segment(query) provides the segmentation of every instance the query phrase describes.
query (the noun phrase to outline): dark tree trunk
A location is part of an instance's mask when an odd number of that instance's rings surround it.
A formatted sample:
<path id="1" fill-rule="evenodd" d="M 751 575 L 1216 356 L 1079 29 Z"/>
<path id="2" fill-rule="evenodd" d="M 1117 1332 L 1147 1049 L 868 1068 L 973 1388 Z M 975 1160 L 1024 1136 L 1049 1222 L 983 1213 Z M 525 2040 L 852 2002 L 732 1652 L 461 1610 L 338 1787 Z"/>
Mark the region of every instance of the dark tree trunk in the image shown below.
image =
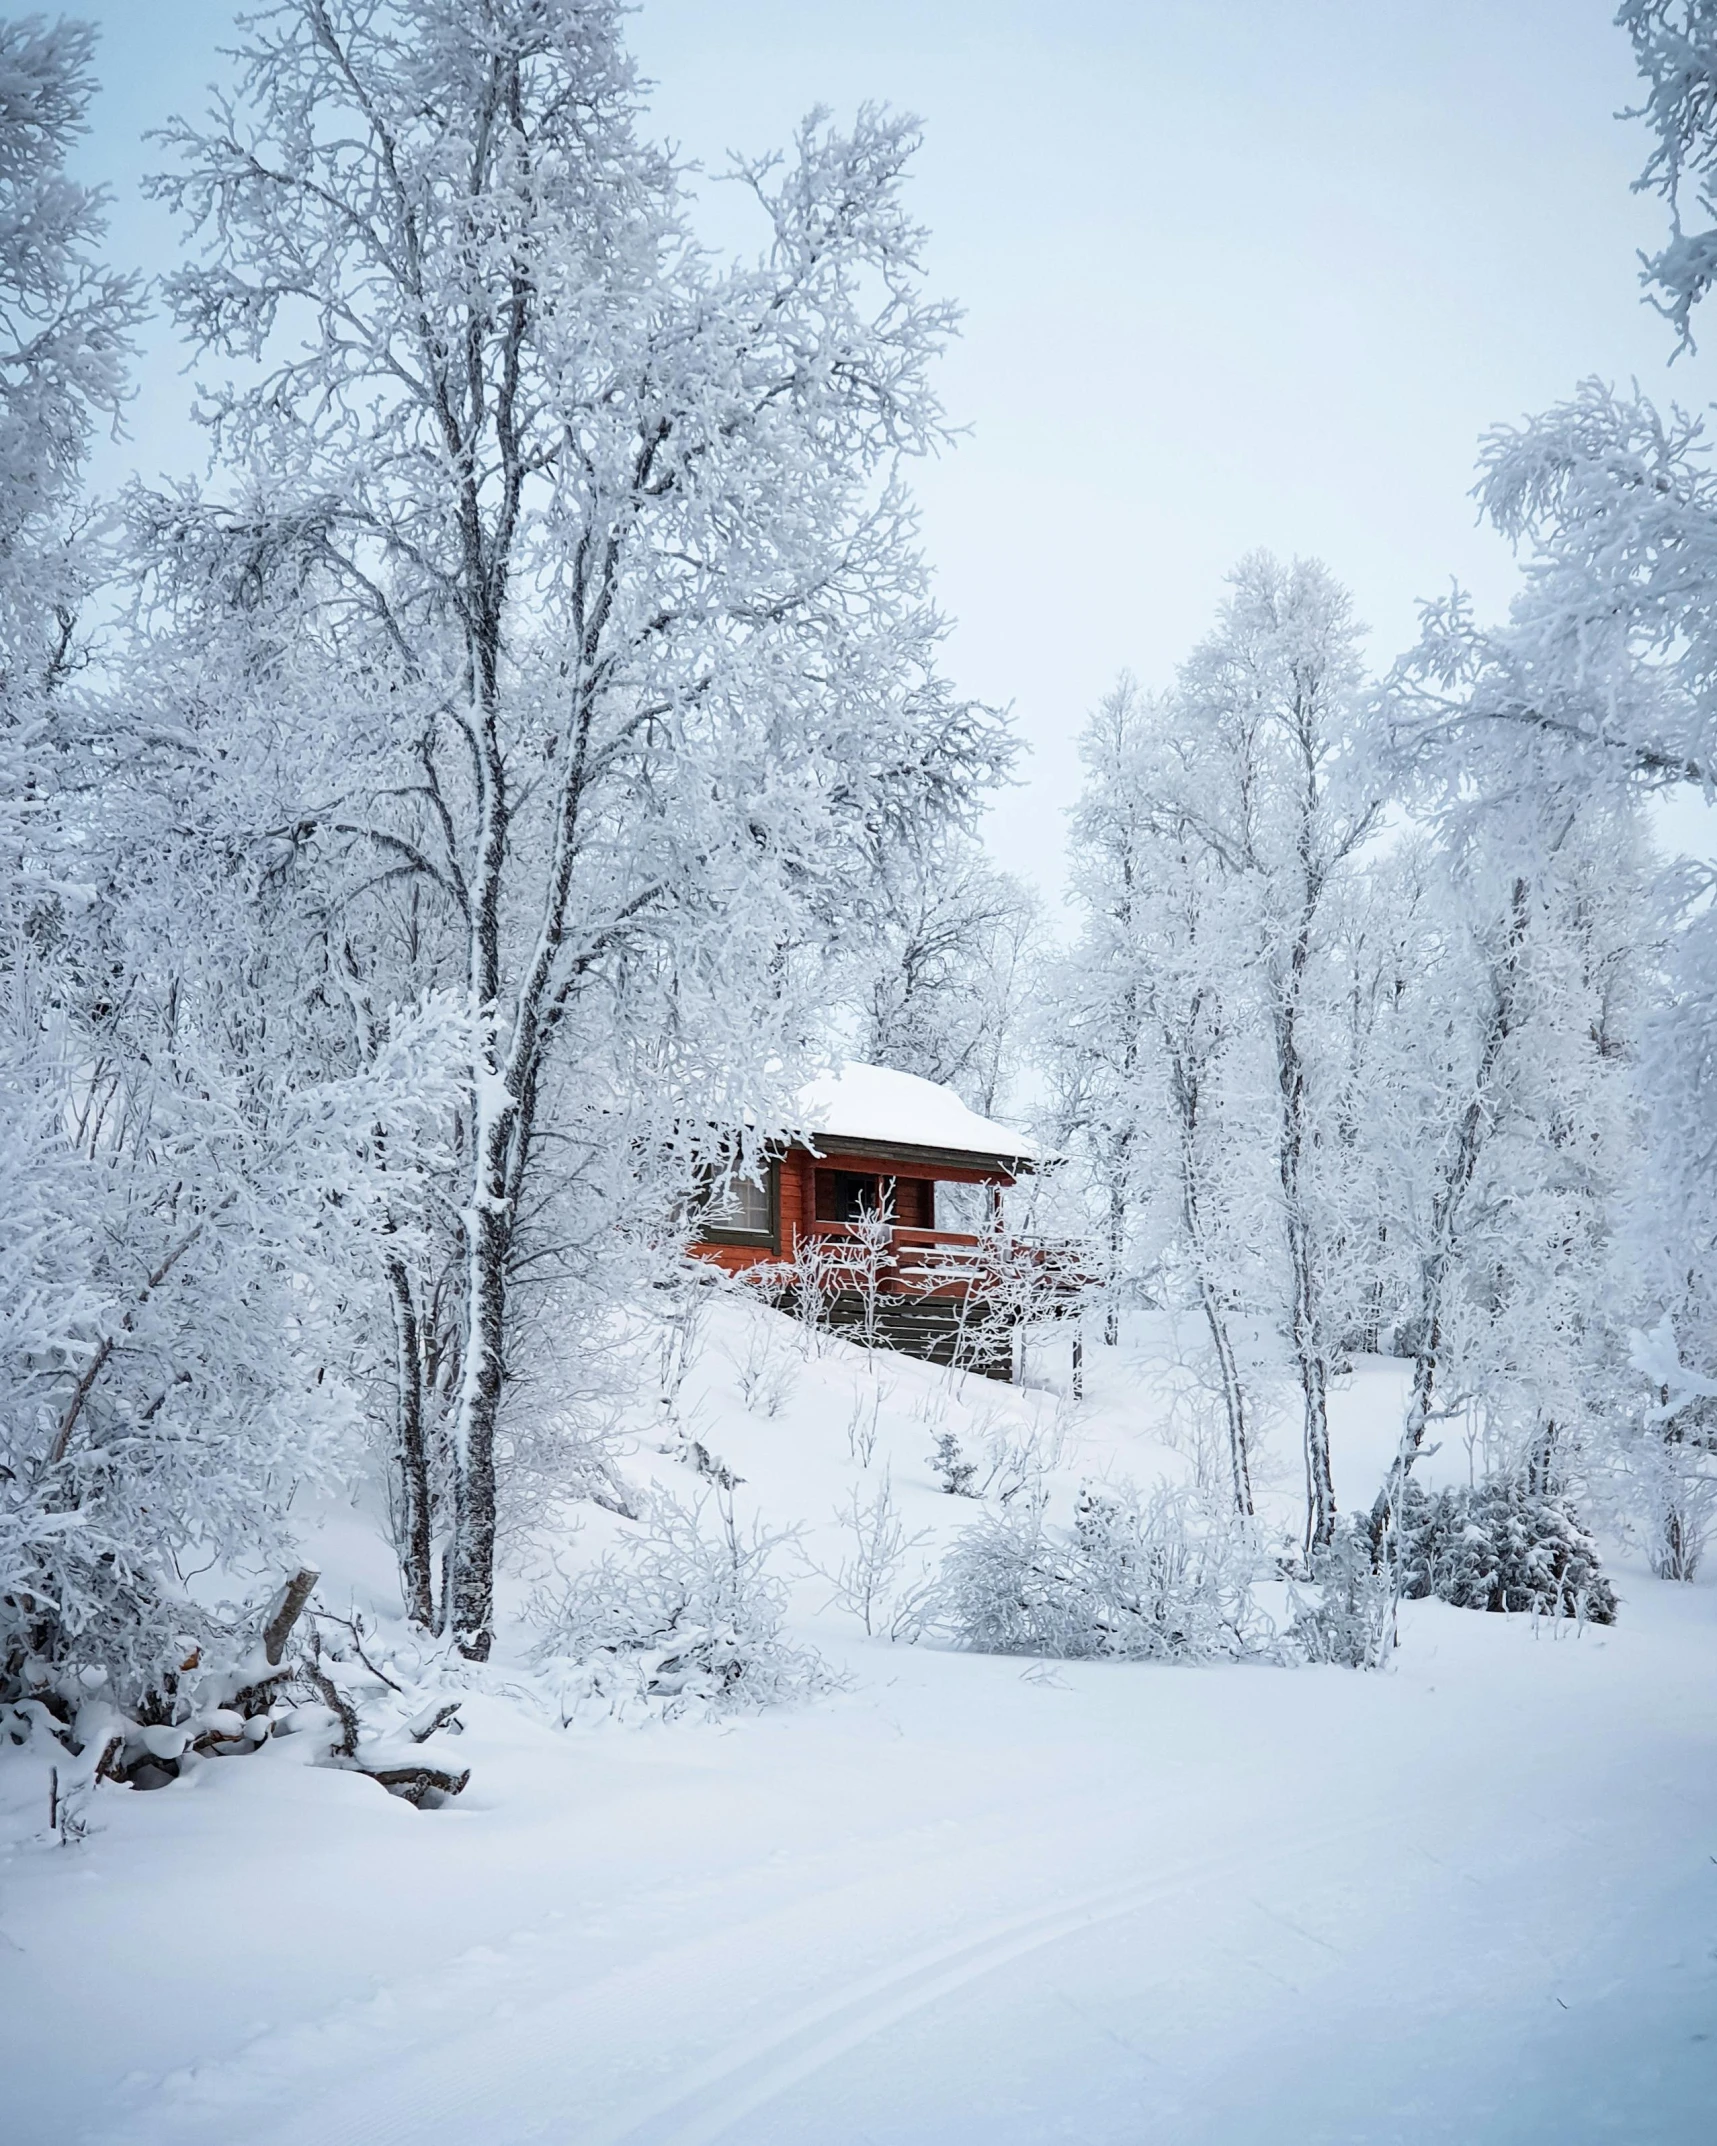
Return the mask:
<path id="1" fill-rule="evenodd" d="M 504 1196 L 506 1127 L 503 1122 L 488 1128 L 488 1149 L 500 1166 L 484 1172 L 485 1184 L 466 1226 L 471 1234 L 466 1368 L 456 1444 L 454 1536 L 451 1555 L 450 1620 L 456 1644 L 468 1659 L 487 1660 L 492 1642 L 495 1543 L 497 1528 L 495 1448 L 504 1377 L 510 1225 Z"/>
<path id="2" fill-rule="evenodd" d="M 400 1556 L 402 1585 L 408 1619 L 427 1629 L 433 1623 L 432 1518 L 427 1446 L 423 1339 L 415 1294 L 405 1262 L 392 1258 L 388 1263 L 388 1281 L 395 1308 L 397 1344 L 396 1389 L 396 1455 L 402 1503 Z"/>
<path id="3" fill-rule="evenodd" d="M 1327 1367 L 1318 1333 L 1310 1236 L 1303 1217 L 1289 1216 L 1289 1241 L 1292 1288 L 1291 1331 L 1302 1390 L 1307 1507 L 1306 1546 L 1309 1553 L 1325 1548 L 1334 1538 L 1336 1516 L 1327 1415 Z"/>
<path id="4" fill-rule="evenodd" d="M 1125 1240 L 1126 1196 L 1118 1178 L 1110 1186 L 1108 1231 L 1109 1239 L 1109 1286 L 1104 1318 L 1104 1341 L 1107 1346 L 1117 1346 L 1120 1338 L 1119 1307 L 1116 1295 Z"/>

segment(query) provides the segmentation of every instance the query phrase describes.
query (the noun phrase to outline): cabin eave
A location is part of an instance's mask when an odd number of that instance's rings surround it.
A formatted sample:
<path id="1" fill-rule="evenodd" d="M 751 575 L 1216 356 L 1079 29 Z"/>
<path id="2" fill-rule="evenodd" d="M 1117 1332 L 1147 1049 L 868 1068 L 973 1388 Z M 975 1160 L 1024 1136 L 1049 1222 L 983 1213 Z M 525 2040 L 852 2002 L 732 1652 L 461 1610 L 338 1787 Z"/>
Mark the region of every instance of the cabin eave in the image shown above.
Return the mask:
<path id="1" fill-rule="evenodd" d="M 836 1156 L 899 1164 L 910 1171 L 928 1173 L 938 1169 L 958 1170 L 978 1179 L 1015 1181 L 1035 1168 L 1034 1160 L 1027 1155 L 928 1146 L 916 1144 L 818 1133 L 792 1144 L 819 1159 Z"/>

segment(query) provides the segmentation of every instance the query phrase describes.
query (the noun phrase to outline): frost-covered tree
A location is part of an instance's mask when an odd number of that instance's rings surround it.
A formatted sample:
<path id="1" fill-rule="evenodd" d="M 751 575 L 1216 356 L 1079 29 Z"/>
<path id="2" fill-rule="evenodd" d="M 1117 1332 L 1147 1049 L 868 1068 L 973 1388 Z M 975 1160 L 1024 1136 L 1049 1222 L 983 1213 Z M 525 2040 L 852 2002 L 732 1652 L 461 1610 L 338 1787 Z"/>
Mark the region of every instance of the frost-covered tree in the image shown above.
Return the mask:
<path id="1" fill-rule="evenodd" d="M 320 1344 L 325 1366 L 384 1433 L 404 1595 L 412 1615 L 432 1621 L 431 1488 L 439 1473 L 437 1404 L 451 1381 L 460 1126 L 449 1068 L 469 1033 L 445 938 L 407 880 L 353 885 L 344 838 L 319 831 L 323 813 L 366 751 L 345 699 L 294 604 L 238 595 L 224 577 L 201 578 L 178 556 L 163 570 L 152 503 L 140 500 L 132 528 L 142 577 L 132 646 L 113 710 L 111 744 L 123 774 L 105 803 L 104 821 L 132 856 L 125 875 L 133 917 L 159 919 L 147 957 L 153 971 L 195 978 L 208 1004 L 219 1005 L 236 1072 L 261 1114 L 335 1087 L 374 1098 L 370 1122 L 346 1121 L 351 1179 L 324 1220 L 319 1258 L 343 1310 Z M 199 920 L 189 935 L 177 923 L 186 912 Z"/>
<path id="2" fill-rule="evenodd" d="M 1547 825 L 1487 815 L 1452 826 L 1419 868 L 1422 896 L 1402 988 L 1378 1037 L 1369 1121 L 1361 1138 L 1388 1216 L 1400 1305 L 1397 1343 L 1413 1367 L 1400 1450 L 1373 1517 L 1378 1529 L 1398 1523 L 1410 1471 L 1433 1425 L 1466 1417 L 1479 1444 L 1474 1465 L 1549 1491 L 1580 1472 L 1594 1427 L 1614 1412 L 1630 1286 L 1624 1230 L 1639 1133 L 1633 1060 L 1643 916 L 1639 839 L 1628 814 L 1592 806 Z"/>
<path id="3" fill-rule="evenodd" d="M 1522 586 L 1506 627 L 1486 632 L 1460 593 L 1429 608 L 1412 672 L 1421 691 L 1411 713 L 1414 736 L 1458 734 L 1467 750 L 1547 760 L 1560 775 L 1711 787 L 1717 713 L 1717 491 L 1699 418 L 1588 379 L 1568 399 L 1522 425 L 1497 427 L 1482 444 L 1478 497 L 1490 521 L 1527 554 Z M 1643 271 L 1648 291 L 1690 348 L 1693 316 L 1717 269 L 1717 231 L 1685 229 L 1684 211 L 1717 216 L 1717 15 L 1706 0 L 1625 0 L 1616 20 L 1629 34 L 1648 94 L 1638 111 L 1656 138 L 1636 187 L 1661 194 L 1672 212 L 1671 240 Z"/>
<path id="4" fill-rule="evenodd" d="M 87 24 L 27 19 L 0 22 L 0 904 L 0 927 L 11 933 L 60 900 L 54 822 L 61 780 L 54 763 L 57 699 L 80 663 L 79 620 L 93 570 L 80 494 L 85 460 L 97 427 L 117 421 L 124 403 L 126 360 L 142 312 L 137 282 L 107 266 L 99 255 L 105 220 L 103 196 L 71 178 L 66 161 L 86 126 L 95 31 Z"/>
<path id="5" fill-rule="evenodd" d="M 0 1025 L 0 1693 L 61 1706 L 66 1684 L 136 1702 L 158 1695 L 190 1651 L 255 1589 L 274 1589 L 292 1489 L 332 1466 L 348 1410 L 342 1381 L 328 1375 L 332 1289 L 321 1288 L 345 1228 L 334 1203 L 361 1204 L 364 1141 L 393 1114 L 388 1080 L 307 1090 L 292 1079 L 253 979 L 255 958 L 278 936 L 262 869 L 177 811 L 147 812 L 144 767 L 163 741 L 132 692 L 91 677 L 79 617 L 101 562 L 82 537 L 81 469 L 94 426 L 119 414 L 125 353 L 140 312 L 134 284 L 99 261 L 103 204 L 65 170 L 91 95 L 89 29 L 25 20 L 0 31 L 0 750 L 0 927 L 5 933 Z"/>
<path id="6" fill-rule="evenodd" d="M 1459 1420 L 1476 1438 L 1475 1466 L 1555 1487 L 1580 1473 L 1598 1420 L 1615 1412 L 1632 1280 L 1624 1228 L 1639 1132 L 1634 1056 L 1649 932 L 1641 835 L 1629 802 L 1586 790 L 1533 790 L 1501 814 L 1468 794 L 1472 757 L 1420 736 L 1416 760 L 1396 760 L 1362 692 L 1345 601 L 1321 571 L 1247 562 L 1219 628 L 1182 670 L 1174 692 L 1151 699 L 1123 680 L 1087 731 L 1088 786 L 1075 818 L 1073 887 L 1086 921 L 1050 1016 L 1065 1119 L 1104 1183 L 1118 1258 L 1149 1269 L 1159 1301 L 1197 1306 L 1215 1368 L 1234 1504 L 1245 1513 L 1262 1382 L 1272 1375 L 1255 1337 L 1280 1331 L 1301 1392 L 1307 1463 L 1308 1551 L 1324 1564 L 1336 1521 L 1325 1397 L 1354 1350 L 1389 1347 L 1411 1360 L 1410 1398 L 1396 1465 L 1372 1522 L 1381 1544 L 1432 1426 Z M 1394 824 L 1379 825 L 1393 783 Z"/>
<path id="7" fill-rule="evenodd" d="M 1197 804 L 1206 770 L 1206 737 L 1179 700 L 1147 698 L 1125 677 L 1101 703 L 1081 742 L 1088 780 L 1073 819 L 1071 884 L 1083 921 L 1080 939 L 1059 973 L 1046 1027 L 1064 1134 L 1088 1151 L 1101 1192 L 1114 1282 L 1189 1295 L 1207 1335 L 1222 1418 L 1226 1467 L 1236 1509 L 1252 1511 L 1252 1393 L 1243 1330 L 1269 1288 L 1251 1248 L 1274 1221 L 1255 1195 L 1255 1167 L 1271 1136 L 1257 986 L 1258 919 L 1249 882 L 1204 840 Z"/>
<path id="8" fill-rule="evenodd" d="M 1367 726 L 1358 634 L 1349 598 L 1319 563 L 1300 561 L 1289 567 L 1257 554 L 1238 568 L 1216 630 L 1194 654 L 1182 674 L 1179 694 L 1206 744 L 1199 796 L 1189 801 L 1188 824 L 1224 868 L 1247 886 L 1258 922 L 1253 964 L 1262 988 L 1276 1102 L 1275 1156 L 1288 1290 L 1287 1330 L 1301 1389 L 1310 1548 L 1327 1544 L 1335 1524 L 1335 1499 L 1328 1435 L 1327 1392 L 1339 1335 L 1326 1281 L 1332 1235 L 1319 1162 L 1335 1145 L 1331 1117 L 1336 1091 L 1328 1062 L 1320 1063 L 1318 986 L 1330 954 L 1335 904 L 1380 816 L 1382 793 Z"/>
<path id="9" fill-rule="evenodd" d="M 343 698 L 357 757 L 297 839 L 346 842 L 349 888 L 412 895 L 466 996 L 471 1037 L 459 1110 L 457 1389 L 449 1405 L 448 1617 L 464 1649 L 490 1648 L 504 1406 L 518 1429 L 532 1283 L 595 1287 L 628 1171 L 692 1117 L 761 1124 L 808 1016 L 794 981 L 808 904 L 860 867 L 879 830 L 956 817 L 1004 752 L 995 723 L 946 690 L 900 465 L 943 430 L 927 371 L 952 317 L 920 289 L 917 232 L 900 201 L 912 125 L 870 112 L 844 135 L 813 119 L 788 156 L 738 168 L 758 207 L 765 252 L 755 265 L 715 265 L 687 234 L 679 173 L 640 133 L 638 92 L 613 0 L 281 0 L 248 20 L 233 100 L 168 132 L 178 168 L 157 183 L 202 249 L 168 286 L 186 335 L 238 369 L 203 398 L 226 481 L 219 494 L 157 503 L 156 527 L 193 566 L 274 601 L 289 588 Z M 412 965 L 372 904 L 356 986 L 383 1008 Z"/>
<path id="10" fill-rule="evenodd" d="M 1171 1244 L 1192 1284 L 1215 1351 L 1235 1502 L 1249 1507 L 1245 1381 L 1234 1338 L 1245 1318 L 1283 1325 L 1301 1391 L 1309 1547 L 1327 1544 L 1335 1521 L 1326 1396 L 1345 1327 L 1333 1278 L 1336 1251 L 1353 1234 L 1340 1224 L 1339 1122 L 1346 1077 L 1338 990 L 1341 905 L 1382 807 L 1349 599 L 1315 561 L 1284 566 L 1260 553 L 1237 568 L 1215 629 L 1183 665 L 1173 695 L 1152 704 L 1124 682 L 1104 705 L 1085 740 L 1090 779 L 1076 827 L 1076 886 L 1090 922 L 1070 990 L 1078 1010 L 1062 1050 L 1069 1119 L 1082 1123 L 1106 1191 L 1112 1256 L 1117 1256 L 1142 1185 L 1174 1186 Z"/>
<path id="11" fill-rule="evenodd" d="M 1690 202 L 1705 219 L 1717 220 L 1717 18 L 1707 0 L 1624 0 L 1616 19 L 1628 34 L 1648 90 L 1645 105 L 1626 116 L 1644 118 L 1658 137 L 1635 189 L 1658 192 L 1671 207 L 1672 235 L 1661 253 L 1646 262 L 1644 278 L 1662 312 L 1675 324 L 1684 347 L 1692 345 L 1691 314 L 1717 276 L 1717 229 L 1686 231 L 1682 213 Z"/>
<path id="12" fill-rule="evenodd" d="M 1571 399 L 1520 426 L 1497 428 L 1482 444 L 1478 497 L 1487 516 L 1525 555 L 1521 587 L 1504 626 L 1485 628 L 1460 590 L 1425 608 L 1420 642 L 1403 670 L 1395 717 L 1405 739 L 1419 750 L 1459 745 L 1487 786 L 1560 782 L 1708 785 L 1717 725 L 1717 490 L 1699 420 L 1586 380 Z"/>
<path id="13" fill-rule="evenodd" d="M 1483 444 L 1478 495 L 1489 518 L 1523 553 L 1522 585 L 1505 623 L 1483 626 L 1460 591 L 1426 609 L 1420 644 L 1398 671 L 1393 705 L 1397 736 L 1420 761 L 1458 767 L 1465 800 L 1488 799 L 1532 820 L 1624 812 L 1627 799 L 1680 786 L 1710 796 L 1717 759 L 1717 494 L 1700 419 L 1588 379 L 1571 398 L 1520 426 L 1496 429 Z M 1717 1364 L 1717 1320 L 1711 1309 L 1717 1200 L 1707 1076 L 1717 996 L 1717 938 L 1710 929 L 1710 869 L 1690 862 L 1661 882 L 1656 957 L 1635 962 L 1653 986 L 1635 1021 L 1649 1134 L 1635 1207 L 1634 1255 L 1642 1314 L 1653 1304 L 1649 1419 L 1662 1435 L 1672 1475 L 1690 1458 L 1679 1432 L 1698 1419 L 1700 1390 Z M 1672 214 L 1670 241 L 1644 269 L 1648 291 L 1690 347 L 1694 313 L 1709 287 L 1717 250 L 1708 228 L 1717 158 L 1717 18 L 1703 0 L 1629 0 L 1620 12 L 1648 89 L 1639 112 L 1656 137 L 1638 187 L 1662 194 Z M 1669 1393 L 1686 1393 L 1691 1413 L 1680 1426 Z"/>
<path id="14" fill-rule="evenodd" d="M 958 830 L 934 829 L 926 839 L 881 842 L 868 884 L 858 890 L 847 991 L 853 1002 L 856 1052 L 863 1061 L 897 1068 L 952 1087 L 979 1113 L 997 1110 L 1021 1059 L 1035 972 L 1034 948 L 1039 906 L 1027 887 L 990 863 L 978 841 Z"/>
<path id="15" fill-rule="evenodd" d="M 1402 829 L 1369 857 L 1363 870 L 1344 881 L 1331 911 L 1331 958 L 1319 997 L 1329 1092 L 1325 1145 L 1320 1151 L 1321 1177 L 1332 1206 L 1326 1264 L 1332 1329 L 1341 1335 L 1341 1354 L 1381 1352 L 1399 1345 L 1398 1326 L 1407 1315 L 1409 1251 L 1392 1210 L 1392 1187 L 1375 1131 L 1389 1119 L 1402 1064 L 1412 1062 L 1414 1026 L 1420 1008 L 1414 990 L 1438 941 L 1436 913 L 1442 883 L 1436 846 L 1420 833 Z"/>
<path id="16" fill-rule="evenodd" d="M 1086 779 L 1070 830 L 1070 893 L 1081 920 L 1080 940 L 1046 979 L 1042 1023 L 1045 1054 L 1052 1074 L 1059 1141 L 1082 1153 L 1101 1212 L 1110 1288 L 1104 1333 L 1111 1346 L 1118 1342 L 1120 1296 L 1142 1273 L 1153 1255 L 1139 1242 L 1155 1160 L 1156 1092 L 1150 1076 L 1150 1035 L 1143 978 L 1137 973 L 1135 892 L 1147 869 L 1152 824 L 1131 780 L 1142 699 L 1132 678 L 1124 675 L 1100 704 L 1080 741 Z"/>
<path id="17" fill-rule="evenodd" d="M 6 980 L 0 998 L 0 1255 L 5 1267 L 0 1305 L 0 1445 L 0 1674 L 12 1685 L 25 1655 L 53 1644 L 45 1619 L 63 1614 L 49 1560 L 76 1547 L 82 1516 L 59 1478 L 68 1446 L 60 1431 L 100 1340 L 100 1292 L 90 1273 L 91 1238 L 102 1222 L 67 1127 L 68 1079 L 84 1053 L 67 1035 L 64 911 L 89 890 L 68 885 L 61 801 L 70 782 L 60 733 L 85 577 L 77 549 L 79 485 L 94 426 L 117 418 L 124 395 L 124 363 L 137 315 L 135 288 L 101 264 L 102 200 L 70 179 L 65 161 L 83 130 L 91 91 L 92 30 L 31 20 L 0 24 L 0 394 L 0 917 Z"/>

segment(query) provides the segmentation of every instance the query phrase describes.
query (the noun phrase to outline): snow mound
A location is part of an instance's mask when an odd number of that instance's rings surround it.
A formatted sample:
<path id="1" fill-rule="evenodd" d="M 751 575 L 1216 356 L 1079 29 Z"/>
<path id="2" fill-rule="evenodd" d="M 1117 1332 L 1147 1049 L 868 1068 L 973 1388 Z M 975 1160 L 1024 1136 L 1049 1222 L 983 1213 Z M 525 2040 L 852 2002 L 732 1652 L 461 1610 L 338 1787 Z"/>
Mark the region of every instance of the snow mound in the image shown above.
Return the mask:
<path id="1" fill-rule="evenodd" d="M 808 1084 L 799 1092 L 798 1109 L 802 1125 L 810 1135 L 976 1152 L 1032 1162 L 1039 1157 L 1035 1143 L 1017 1131 L 973 1112 L 951 1088 L 904 1072 L 850 1061 Z"/>

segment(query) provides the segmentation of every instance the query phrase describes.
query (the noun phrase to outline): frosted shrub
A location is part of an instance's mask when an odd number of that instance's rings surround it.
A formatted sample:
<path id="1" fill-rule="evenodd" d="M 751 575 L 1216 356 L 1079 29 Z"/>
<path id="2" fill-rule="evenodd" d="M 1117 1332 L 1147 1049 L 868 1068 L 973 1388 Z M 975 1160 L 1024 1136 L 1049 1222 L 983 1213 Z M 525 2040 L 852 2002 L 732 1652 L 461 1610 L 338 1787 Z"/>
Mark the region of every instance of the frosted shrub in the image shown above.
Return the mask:
<path id="1" fill-rule="evenodd" d="M 884 1215 L 866 1210 L 848 1224 L 840 1248 L 842 1262 L 838 1279 L 843 1292 L 857 1292 L 860 1307 L 857 1337 L 870 1353 L 883 1345 L 882 1314 L 887 1302 L 887 1280 L 898 1266 L 892 1222 Z"/>
<path id="2" fill-rule="evenodd" d="M 1294 1610 L 1287 1637 L 1290 1646 L 1304 1661 L 1355 1668 L 1380 1668 L 1387 1658 L 1395 1638 L 1396 1598 L 1392 1572 L 1378 1561 L 1368 1521 L 1350 1516 L 1338 1522 L 1331 1541 L 1312 1556 L 1310 1592 L 1292 1591 Z"/>
<path id="3" fill-rule="evenodd" d="M 978 1651 L 1068 1658 L 1215 1661 L 1270 1654 L 1273 1632 L 1251 1598 L 1255 1557 L 1243 1529 L 1203 1514 L 1181 1493 L 1164 1490 L 1145 1500 L 1133 1487 L 1083 1488 L 1070 1531 L 1050 1526 L 1042 1497 L 1023 1499 L 965 1532 L 943 1562 L 937 1620 L 964 1645 Z"/>
<path id="4" fill-rule="evenodd" d="M 940 1488 L 948 1495 L 970 1497 L 978 1495 L 973 1487 L 978 1465 L 966 1456 L 954 1432 L 945 1428 L 938 1433 L 930 1463 Z"/>
<path id="5" fill-rule="evenodd" d="M 687 1507 L 661 1491 L 643 1501 L 638 1532 L 626 1546 L 566 1583 L 557 1597 L 539 1595 L 533 1610 L 545 1629 L 534 1659 L 560 1681 L 567 1720 L 589 1699 L 616 1711 L 631 1700 L 649 1701 L 671 1716 L 691 1710 L 730 1712 L 797 1700 L 827 1688 L 831 1680 L 816 1656 L 781 1637 L 788 1592 L 772 1561 L 789 1536 L 737 1524 L 730 1494 L 719 1490 Z"/>
<path id="6" fill-rule="evenodd" d="M 1717 1521 L 1717 1476 L 1712 1473 L 1708 1456 L 1696 1455 L 1692 1466 L 1666 1445 L 1651 1454 L 1645 1466 L 1636 1469 L 1649 1526 L 1649 1560 L 1656 1577 L 1683 1582 L 1694 1581 Z"/>
<path id="7" fill-rule="evenodd" d="M 884 1631 L 891 1638 L 915 1638 L 921 1625 L 926 1589 L 923 1580 L 903 1588 L 899 1585 L 908 1555 L 929 1539 L 928 1530 L 907 1535 L 894 1501 L 887 1471 L 868 1489 L 855 1485 L 835 1515 L 850 1545 L 849 1553 L 830 1578 L 834 1585 L 832 1604 L 860 1619 L 868 1637 Z"/>
<path id="8" fill-rule="evenodd" d="M 1066 1454 L 1066 1425 L 1060 1403 L 1048 1421 L 1032 1420 L 1021 1430 L 1011 1431 L 1005 1422 L 990 1429 L 986 1444 L 987 1469 L 978 1493 L 1006 1506 L 1020 1496 L 1035 1493 L 1046 1476 L 1060 1469 Z"/>
<path id="9" fill-rule="evenodd" d="M 1616 1621 L 1615 1592 L 1601 1570 L 1597 1546 L 1560 1495 L 1532 1489 L 1518 1478 L 1501 1476 L 1468 1488 L 1446 1489 L 1430 1497 L 1410 1483 L 1404 1516 L 1402 1593 L 1411 1597 L 1436 1596 L 1457 1606 L 1493 1611 L 1522 1611 L 1607 1624 Z"/>
<path id="10" fill-rule="evenodd" d="M 849 1456 L 861 1467 L 868 1470 L 874 1458 L 879 1434 L 880 1410 L 886 1396 L 885 1389 L 874 1383 L 867 1392 L 862 1389 L 855 1392 L 849 1412 L 846 1427 Z"/>
<path id="11" fill-rule="evenodd" d="M 757 1317 L 748 1321 L 740 1345 L 726 1351 L 734 1367 L 741 1402 L 749 1413 L 771 1420 L 779 1415 L 789 1398 L 797 1370 L 797 1357 L 786 1332 L 774 1317 Z"/>
<path id="12" fill-rule="evenodd" d="M 712 1290 L 707 1274 L 689 1272 L 694 1263 L 687 1261 L 686 1270 L 675 1275 L 659 1294 L 667 1307 L 660 1319 L 657 1337 L 658 1358 L 657 1381 L 662 1417 L 671 1422 L 677 1417 L 681 1390 L 701 1350 Z"/>

